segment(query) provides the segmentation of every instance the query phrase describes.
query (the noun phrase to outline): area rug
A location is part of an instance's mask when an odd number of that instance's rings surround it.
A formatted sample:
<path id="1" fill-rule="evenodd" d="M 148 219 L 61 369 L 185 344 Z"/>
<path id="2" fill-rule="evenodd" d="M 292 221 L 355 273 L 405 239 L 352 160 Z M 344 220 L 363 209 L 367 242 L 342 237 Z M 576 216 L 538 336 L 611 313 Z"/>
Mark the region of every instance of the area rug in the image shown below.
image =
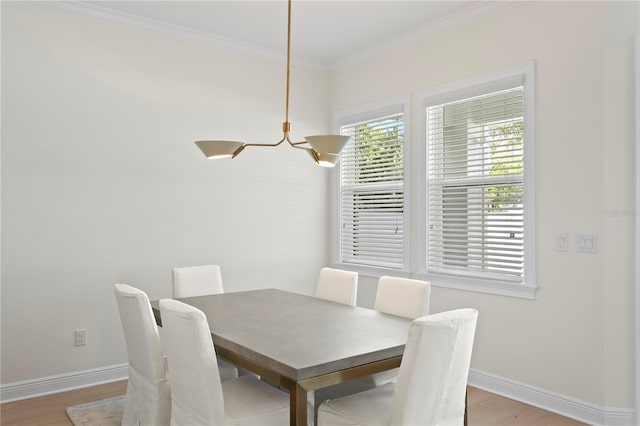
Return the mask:
<path id="1" fill-rule="evenodd" d="M 124 395 L 106 399 L 69 407 L 66 408 L 66 412 L 74 426 L 121 426 L 124 403 Z"/>

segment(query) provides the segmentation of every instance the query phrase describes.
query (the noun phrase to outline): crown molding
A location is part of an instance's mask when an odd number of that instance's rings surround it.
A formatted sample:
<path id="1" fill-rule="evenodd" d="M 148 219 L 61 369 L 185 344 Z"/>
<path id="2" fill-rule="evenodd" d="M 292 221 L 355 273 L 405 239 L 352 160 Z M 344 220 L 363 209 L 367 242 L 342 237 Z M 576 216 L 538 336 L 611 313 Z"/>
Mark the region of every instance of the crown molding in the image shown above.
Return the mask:
<path id="1" fill-rule="evenodd" d="M 117 11 L 84 1 L 35 1 L 27 3 L 69 15 L 88 17 L 107 23 L 169 36 L 276 62 L 284 62 L 285 51 L 266 47 L 204 32 L 152 19 Z M 443 17 L 379 43 L 371 47 L 357 50 L 328 63 L 311 57 L 299 57 L 292 59 L 292 64 L 320 70 L 333 71 L 352 66 L 372 59 L 390 50 L 438 35 L 450 30 L 499 13 L 528 2 L 530 0 L 510 0 L 480 2 L 454 14 Z"/>
<path id="2" fill-rule="evenodd" d="M 150 32 L 205 45 L 276 62 L 285 62 L 286 53 L 284 49 L 272 49 L 267 47 L 184 27 L 148 18 L 109 9 L 96 4 L 83 1 L 37 1 L 28 3 L 64 14 L 92 18 L 105 23 Z M 327 69 L 327 65 L 320 61 L 305 57 L 291 60 L 296 65 L 310 68 Z"/>
<path id="3" fill-rule="evenodd" d="M 372 47 L 359 50 L 343 56 L 329 64 L 332 71 L 350 67 L 367 61 L 391 50 L 427 39 L 451 30 L 500 13 L 529 2 L 531 0 L 510 0 L 506 1 L 490 1 L 477 3 L 463 10 L 438 19 L 379 43 Z"/>

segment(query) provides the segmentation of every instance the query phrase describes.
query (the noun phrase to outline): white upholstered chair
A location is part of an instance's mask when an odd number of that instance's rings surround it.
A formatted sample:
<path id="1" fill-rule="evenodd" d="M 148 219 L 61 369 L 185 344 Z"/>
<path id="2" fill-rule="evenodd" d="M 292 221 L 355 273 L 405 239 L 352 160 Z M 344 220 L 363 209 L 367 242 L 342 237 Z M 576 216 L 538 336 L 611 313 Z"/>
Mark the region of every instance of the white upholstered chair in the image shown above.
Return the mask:
<path id="1" fill-rule="evenodd" d="M 115 284 L 115 293 L 127 349 L 129 367 L 128 372 L 128 382 L 122 422 L 123 426 L 138 425 L 160 426 L 169 424 L 170 420 L 171 399 L 170 386 L 167 375 L 166 360 L 162 355 L 161 344 L 158 330 L 148 297 L 143 291 L 124 284 Z"/>
<path id="2" fill-rule="evenodd" d="M 289 425 L 289 398 L 288 394 L 250 375 L 225 382 L 221 382 L 209 326 L 205 314 L 196 308 L 176 300 L 162 299 L 159 303 L 164 330 L 163 342 L 171 375 L 172 397 L 171 426 L 196 425 Z"/>
<path id="3" fill-rule="evenodd" d="M 374 305 L 374 309 L 381 312 L 413 319 L 425 316 L 429 314 L 430 284 L 426 281 L 386 276 L 379 277 Z M 396 380 L 399 369 L 396 368 L 321 389 L 315 391 L 314 407 L 317 412 L 321 401 L 331 398 L 341 397 L 370 389 Z"/>
<path id="4" fill-rule="evenodd" d="M 430 283 L 420 280 L 385 276 L 379 277 L 374 307 L 377 311 L 413 319 L 425 316 L 429 314 L 430 289 Z"/>
<path id="5" fill-rule="evenodd" d="M 463 425 L 465 416 L 465 400 L 467 381 L 478 312 L 474 309 L 459 309 L 416 319 L 411 325 L 397 381 L 346 397 L 326 401 L 320 405 L 318 412 L 318 426 L 341 425 L 365 425 L 369 426 L 384 425 L 402 426 L 415 425 Z"/>
<path id="6" fill-rule="evenodd" d="M 430 283 L 425 281 L 405 278 L 386 276 L 381 276 L 378 281 L 376 296 L 374 304 L 374 309 L 381 312 L 413 319 L 425 316 L 429 314 L 430 291 Z M 381 372 L 368 377 L 363 378 L 350 385 L 352 387 L 356 385 L 365 388 L 382 385 L 396 379 L 398 372 L 398 368 Z"/>
<path id="7" fill-rule="evenodd" d="M 348 271 L 325 267 L 320 270 L 316 290 L 316 297 L 332 301 L 349 305 L 356 306 L 357 292 L 358 276 L 357 272 Z"/>
<path id="8" fill-rule="evenodd" d="M 183 298 L 203 295 L 216 294 L 220 294 L 224 292 L 220 268 L 218 265 L 203 265 L 199 266 L 177 267 L 172 269 L 173 293 L 173 298 Z"/>
<path id="9" fill-rule="evenodd" d="M 172 269 L 173 298 L 181 298 L 224 293 L 220 267 L 217 265 L 202 265 L 198 266 L 176 267 Z M 238 367 L 221 358 L 218 358 L 218 365 L 222 381 L 230 380 L 238 377 Z"/>

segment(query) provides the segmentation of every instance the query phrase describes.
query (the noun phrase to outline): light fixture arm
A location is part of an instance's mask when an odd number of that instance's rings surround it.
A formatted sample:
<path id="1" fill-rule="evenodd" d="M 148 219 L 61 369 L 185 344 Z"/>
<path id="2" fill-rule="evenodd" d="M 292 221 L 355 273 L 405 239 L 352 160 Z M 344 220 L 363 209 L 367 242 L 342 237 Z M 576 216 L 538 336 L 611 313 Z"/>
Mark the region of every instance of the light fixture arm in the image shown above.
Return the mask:
<path id="1" fill-rule="evenodd" d="M 266 144 L 246 143 L 231 141 L 197 141 L 196 144 L 208 158 L 218 158 L 229 157 L 234 158 L 248 146 L 267 147 L 274 147 L 279 145 L 286 141 L 292 147 L 305 150 L 309 153 L 317 164 L 324 166 L 333 167 L 339 159 L 339 153 L 347 142 L 349 138 L 345 136 L 337 135 L 309 136 L 305 138 L 305 141 L 296 142 L 292 142 L 290 138 L 291 124 L 289 120 L 290 71 L 291 41 L 291 20 L 292 0 L 288 0 L 287 31 L 286 66 L 285 118 L 282 128 L 283 130 L 283 137 L 278 142 L 271 144 Z"/>

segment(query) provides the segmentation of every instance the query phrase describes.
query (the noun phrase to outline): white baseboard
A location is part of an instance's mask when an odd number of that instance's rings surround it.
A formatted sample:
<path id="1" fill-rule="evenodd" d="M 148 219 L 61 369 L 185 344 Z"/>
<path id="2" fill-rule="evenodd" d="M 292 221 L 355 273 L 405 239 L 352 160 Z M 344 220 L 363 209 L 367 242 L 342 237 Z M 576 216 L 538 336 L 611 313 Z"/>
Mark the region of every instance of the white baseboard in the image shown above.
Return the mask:
<path id="1" fill-rule="evenodd" d="M 128 379 L 128 364 L 121 364 L 76 372 L 6 384 L 0 385 L 0 403 L 14 401 L 86 387 L 111 382 Z"/>
<path id="2" fill-rule="evenodd" d="M 488 373 L 475 370 L 470 370 L 468 385 L 484 390 L 596 426 L 633 426 L 637 424 L 635 420 L 635 413 L 634 409 L 603 407 L 563 395 Z M 0 386 L 0 402 L 2 403 L 71 390 L 126 379 L 128 375 L 128 364 L 123 364 L 110 366 L 77 372 L 6 384 Z"/>
<path id="3" fill-rule="evenodd" d="M 470 386 L 474 387 L 553 412 L 595 426 L 636 426 L 635 413 L 634 409 L 603 407 L 564 395 L 556 393 L 495 375 L 475 370 L 470 370 L 468 382 Z"/>

